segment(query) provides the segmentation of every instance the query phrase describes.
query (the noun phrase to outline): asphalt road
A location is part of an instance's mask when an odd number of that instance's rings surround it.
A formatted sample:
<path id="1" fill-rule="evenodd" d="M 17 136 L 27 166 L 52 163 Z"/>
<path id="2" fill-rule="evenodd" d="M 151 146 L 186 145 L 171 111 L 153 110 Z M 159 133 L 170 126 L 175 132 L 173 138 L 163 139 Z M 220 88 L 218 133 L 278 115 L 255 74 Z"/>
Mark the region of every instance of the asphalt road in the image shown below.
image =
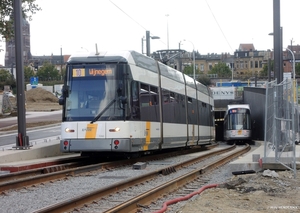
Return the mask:
<path id="1" fill-rule="evenodd" d="M 50 121 L 61 120 L 62 116 L 62 111 L 60 110 L 58 111 L 39 112 L 27 112 L 26 115 L 26 122 L 33 122 L 46 121 Z M 18 124 L 18 117 L 8 117 L 4 118 L 0 118 L 0 128 L 3 128 Z"/>
<path id="2" fill-rule="evenodd" d="M 57 126 L 43 128 L 41 129 L 35 129 L 27 130 L 26 133 L 29 138 L 29 142 L 37 143 L 38 141 L 42 141 L 46 139 L 53 138 L 60 136 L 60 125 L 55 125 Z M 53 111 L 49 112 L 27 112 L 26 115 L 26 123 L 31 122 L 48 121 L 55 120 L 53 121 L 60 120 L 61 120 L 62 112 L 60 111 Z M 11 131 L 7 132 L 1 131 L 0 138 L 0 147 L 16 143 L 17 131 L 18 130 L 14 131 Z M 4 118 L 0 118 L 0 128 L 3 128 L 18 124 L 18 117 L 8 117 Z"/>

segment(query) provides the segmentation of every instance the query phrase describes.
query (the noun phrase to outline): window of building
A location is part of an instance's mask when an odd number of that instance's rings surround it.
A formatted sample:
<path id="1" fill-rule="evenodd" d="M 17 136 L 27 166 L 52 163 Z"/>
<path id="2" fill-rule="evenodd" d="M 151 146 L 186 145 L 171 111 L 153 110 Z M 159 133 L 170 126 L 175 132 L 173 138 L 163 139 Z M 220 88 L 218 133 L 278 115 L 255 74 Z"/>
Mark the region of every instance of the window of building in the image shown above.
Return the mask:
<path id="1" fill-rule="evenodd" d="M 200 71 L 204 71 L 204 64 L 200 64 Z"/>

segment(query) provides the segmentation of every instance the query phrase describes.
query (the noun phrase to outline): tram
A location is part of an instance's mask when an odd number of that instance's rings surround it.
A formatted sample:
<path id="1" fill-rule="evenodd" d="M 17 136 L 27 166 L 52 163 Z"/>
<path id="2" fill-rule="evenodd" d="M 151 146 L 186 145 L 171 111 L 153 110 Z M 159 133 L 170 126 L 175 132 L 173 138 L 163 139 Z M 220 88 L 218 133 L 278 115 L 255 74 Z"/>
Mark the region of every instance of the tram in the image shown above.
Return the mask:
<path id="1" fill-rule="evenodd" d="M 210 89 L 186 75 L 158 61 L 134 51 L 106 52 L 83 53 L 72 55 L 67 62 L 66 70 L 60 103 L 63 107 L 61 130 L 60 150 L 65 153 L 72 152 L 79 152 L 85 155 L 93 153 L 98 153 L 111 155 L 136 153 L 149 154 L 155 151 L 180 147 L 185 148 L 197 145 L 209 144 L 215 140 L 214 113 L 213 115 L 214 101 Z"/>
<path id="2" fill-rule="evenodd" d="M 235 105 L 228 105 L 227 107 L 227 111 L 225 112 L 223 129 L 224 127 L 224 140 L 228 142 L 244 142 L 251 141 L 252 132 L 251 121 L 251 113 L 249 104 L 237 104 Z"/>

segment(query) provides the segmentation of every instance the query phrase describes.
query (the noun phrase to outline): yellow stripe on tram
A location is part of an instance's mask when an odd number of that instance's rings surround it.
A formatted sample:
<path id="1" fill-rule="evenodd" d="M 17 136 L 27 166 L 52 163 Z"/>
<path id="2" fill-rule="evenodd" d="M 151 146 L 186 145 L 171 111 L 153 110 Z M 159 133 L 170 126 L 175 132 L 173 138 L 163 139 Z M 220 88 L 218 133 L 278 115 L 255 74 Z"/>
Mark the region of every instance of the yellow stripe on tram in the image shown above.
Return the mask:
<path id="1" fill-rule="evenodd" d="M 148 150 L 149 148 L 150 141 L 151 125 L 150 125 L 151 123 L 147 121 L 146 124 L 146 132 L 145 130 L 146 135 L 146 139 L 145 144 L 143 148 L 143 150 Z"/>
<path id="2" fill-rule="evenodd" d="M 91 138 L 89 139 L 96 138 L 96 136 L 97 128 L 98 124 L 88 124 L 87 126 L 86 135 L 85 133 L 85 138 Z"/>

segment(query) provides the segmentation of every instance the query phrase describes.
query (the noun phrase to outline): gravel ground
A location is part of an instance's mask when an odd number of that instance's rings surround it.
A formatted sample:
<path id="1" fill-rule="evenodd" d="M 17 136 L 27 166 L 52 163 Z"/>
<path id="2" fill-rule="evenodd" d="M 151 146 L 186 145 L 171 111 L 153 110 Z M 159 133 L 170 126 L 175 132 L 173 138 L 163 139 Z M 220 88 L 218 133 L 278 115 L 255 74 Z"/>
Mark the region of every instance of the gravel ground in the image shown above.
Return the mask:
<path id="1" fill-rule="evenodd" d="M 1 194 L 0 197 L 1 207 L 0 212 L 13 213 L 27 213 L 54 203 L 75 197 L 75 196 L 105 187 L 110 184 L 116 183 L 120 181 L 126 181 L 126 179 L 165 167 L 169 167 L 173 164 L 186 160 L 193 157 L 196 153 L 188 155 L 165 159 L 163 162 L 157 162 L 157 165 L 153 162 L 147 165 L 146 169 L 142 170 L 133 170 L 132 166 L 124 167 L 112 171 L 102 172 L 93 172 L 86 175 L 82 175 L 74 177 L 68 177 L 67 179 L 55 181 L 50 183 L 25 188 L 18 190 L 12 190 Z M 149 190 L 157 185 L 175 178 L 193 169 L 197 166 L 201 166 L 205 165 L 205 161 L 200 164 L 180 170 L 175 173 L 165 176 L 162 175 L 157 179 L 148 184 L 141 185 L 132 192 L 127 191 L 126 194 L 119 193 L 115 199 L 112 195 L 109 200 L 101 200 L 101 208 L 104 206 L 114 205 L 113 200 L 123 200 L 118 196 L 131 198 L 128 193 L 135 195 L 139 191 Z M 95 210 L 90 209 L 83 211 L 92 212 Z M 97 206 L 97 212 L 101 212 Z"/>

